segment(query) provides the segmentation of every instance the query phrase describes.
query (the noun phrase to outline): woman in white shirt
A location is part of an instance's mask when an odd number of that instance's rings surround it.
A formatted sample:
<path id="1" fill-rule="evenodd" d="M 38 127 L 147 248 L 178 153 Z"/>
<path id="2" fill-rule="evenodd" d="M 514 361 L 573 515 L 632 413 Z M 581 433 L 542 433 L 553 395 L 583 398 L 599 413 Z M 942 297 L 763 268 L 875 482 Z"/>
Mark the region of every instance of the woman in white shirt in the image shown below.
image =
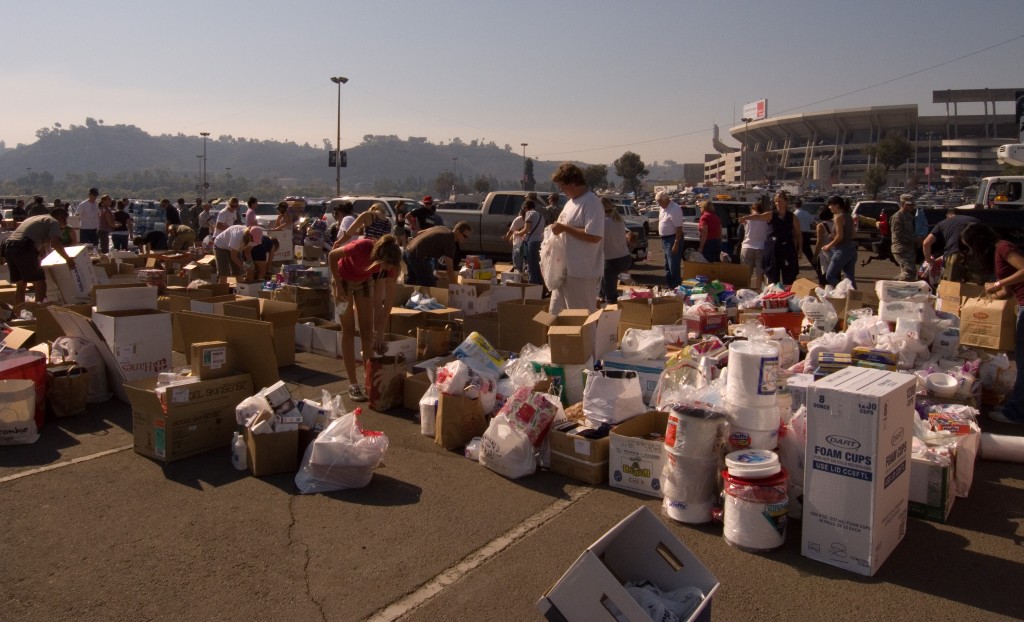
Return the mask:
<path id="1" fill-rule="evenodd" d="M 744 227 L 744 234 L 740 254 L 741 263 L 752 268 L 753 286 L 756 291 L 761 289 L 764 273 L 764 250 L 769 230 L 769 224 L 763 220 L 753 219 L 741 219 Z M 764 205 L 759 201 L 751 204 L 750 213 L 755 215 L 764 213 Z"/>
<path id="2" fill-rule="evenodd" d="M 241 277 L 245 269 L 243 253 L 246 249 L 261 242 L 264 233 L 260 227 L 248 227 L 244 225 L 233 225 L 216 235 L 213 242 L 219 282 L 226 285 L 229 276 Z"/>

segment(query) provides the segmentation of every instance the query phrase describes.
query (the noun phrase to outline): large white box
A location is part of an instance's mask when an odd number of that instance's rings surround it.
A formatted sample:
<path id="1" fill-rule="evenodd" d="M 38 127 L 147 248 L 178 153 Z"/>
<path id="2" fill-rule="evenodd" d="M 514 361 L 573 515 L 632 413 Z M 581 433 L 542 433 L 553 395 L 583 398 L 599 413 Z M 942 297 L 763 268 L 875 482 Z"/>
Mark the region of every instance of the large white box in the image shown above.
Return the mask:
<path id="1" fill-rule="evenodd" d="M 650 411 L 625 421 L 613 427 L 609 435 L 610 440 L 609 459 L 609 486 L 631 490 L 656 497 L 663 497 L 661 474 L 666 462 L 664 436 L 667 427 L 668 413 L 660 411 Z"/>
<path id="2" fill-rule="evenodd" d="M 913 435 L 916 376 L 858 367 L 850 367 L 812 383 L 808 393 L 808 405 L 802 539 L 803 556 L 871 577 L 904 537 L 907 519 L 910 481 L 911 440 Z"/>
<path id="3" fill-rule="evenodd" d="M 646 506 L 642 506 L 607 532 L 586 550 L 535 605 L 548 620 L 626 620 L 630 622 L 649 622 L 651 618 L 647 612 L 624 588 L 624 583 L 632 581 L 649 581 L 665 592 L 688 585 L 698 588 L 705 596 L 685 622 L 711 619 L 712 599 L 719 586 L 718 580 L 707 568 Z M 613 608 L 622 615 L 615 616 L 609 611 Z"/>
<path id="4" fill-rule="evenodd" d="M 132 381 L 154 376 L 161 372 L 170 370 L 172 365 L 172 346 L 171 313 L 149 309 L 138 310 L 116 311 L 93 314 L 92 320 L 109 347 L 117 364 L 121 370 L 126 381 Z"/>
<path id="5" fill-rule="evenodd" d="M 72 271 L 64 260 L 55 250 L 48 254 L 41 264 L 46 274 L 57 288 L 64 304 L 88 303 L 93 288 L 97 283 L 87 246 L 71 246 L 64 249 L 75 265 L 76 269 Z"/>

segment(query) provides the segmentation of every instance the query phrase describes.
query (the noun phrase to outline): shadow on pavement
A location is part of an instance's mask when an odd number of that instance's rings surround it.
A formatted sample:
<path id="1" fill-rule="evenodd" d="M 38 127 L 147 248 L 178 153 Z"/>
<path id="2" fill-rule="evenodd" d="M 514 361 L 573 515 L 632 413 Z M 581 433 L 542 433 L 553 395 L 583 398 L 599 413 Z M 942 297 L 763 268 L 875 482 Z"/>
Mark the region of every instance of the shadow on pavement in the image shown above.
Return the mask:
<path id="1" fill-rule="evenodd" d="M 190 488 L 201 490 L 205 486 L 218 487 L 251 477 L 248 470 L 241 471 L 234 469 L 231 465 L 231 457 L 230 448 L 225 447 L 218 450 L 210 451 L 175 462 L 163 464 L 155 460 L 151 460 L 162 467 L 165 478 L 169 480 Z M 149 459 L 142 456 L 138 456 L 142 459 Z"/>

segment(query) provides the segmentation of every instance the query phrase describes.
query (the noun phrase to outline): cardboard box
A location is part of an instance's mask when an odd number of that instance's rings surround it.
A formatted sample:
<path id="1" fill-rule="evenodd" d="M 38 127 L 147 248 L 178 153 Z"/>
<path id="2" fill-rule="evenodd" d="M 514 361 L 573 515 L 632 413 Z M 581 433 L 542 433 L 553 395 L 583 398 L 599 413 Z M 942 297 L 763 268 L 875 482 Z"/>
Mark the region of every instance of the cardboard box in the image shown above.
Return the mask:
<path id="1" fill-rule="evenodd" d="M 706 567 L 665 525 L 649 508 L 642 506 L 612 528 L 586 550 L 535 605 L 548 620 L 627 620 L 631 622 L 650 622 L 650 614 L 622 587 L 629 581 L 650 581 L 666 592 L 685 586 L 696 586 L 706 597 L 686 621 L 711 620 L 712 600 L 719 586 L 718 580 Z M 611 606 L 621 612 L 621 616 L 613 618 L 609 612 Z"/>
<path id="2" fill-rule="evenodd" d="M 964 298 L 961 310 L 960 337 L 960 345 L 970 346 L 1010 352 L 1015 349 L 1016 319 L 1016 301 L 1012 299 L 997 299 L 985 297 Z"/>
<path id="3" fill-rule="evenodd" d="M 388 333 L 410 336 L 415 336 L 417 328 L 424 326 L 428 317 L 424 312 L 414 309 L 408 309 L 401 307 L 392 307 L 389 316 L 389 323 L 387 329 Z"/>
<path id="4" fill-rule="evenodd" d="M 301 317 L 296 321 L 295 330 L 295 337 L 296 351 L 303 352 L 313 352 L 313 338 L 316 328 L 323 328 L 340 331 L 340 326 L 333 322 L 328 321 L 318 317 Z M 335 345 L 332 346 L 332 351 L 337 349 L 337 338 L 333 339 Z M 321 341 L 318 345 L 323 345 L 327 340 L 321 337 Z"/>
<path id="5" fill-rule="evenodd" d="M 429 388 L 431 383 L 427 372 L 408 373 L 404 382 L 404 393 L 403 406 L 418 413 L 419 411 L 419 401 L 424 394 Z"/>
<path id="6" fill-rule="evenodd" d="M 236 283 L 234 287 L 234 291 L 236 295 L 258 298 L 264 284 L 263 282 L 255 282 L 251 283 Z"/>
<path id="7" fill-rule="evenodd" d="M 164 400 L 158 395 L 155 376 L 124 385 L 133 413 L 134 448 L 137 453 L 166 462 L 171 462 L 210 450 L 229 446 L 237 427 L 234 411 L 237 404 L 254 393 L 250 374 L 237 374 L 228 377 L 169 387 L 164 391 Z M 161 403 L 166 402 L 166 413 Z"/>
<path id="8" fill-rule="evenodd" d="M 493 311 L 474 315 L 469 315 L 464 318 L 463 323 L 463 333 L 468 334 L 475 331 L 482 335 L 485 339 L 492 344 L 500 344 L 500 318 L 497 311 Z"/>
<path id="9" fill-rule="evenodd" d="M 236 365 L 239 371 L 251 373 L 254 384 L 258 387 L 269 387 L 279 380 L 277 360 L 274 350 L 273 327 L 269 322 L 257 321 L 239 318 L 187 312 L 173 313 L 172 329 L 175 333 L 175 339 L 187 344 L 206 341 L 225 341 L 234 354 Z M 189 364 L 192 350 L 189 346 L 183 350 Z"/>
<path id="10" fill-rule="evenodd" d="M 534 320 L 547 328 L 547 343 L 551 346 L 551 363 L 562 364 L 584 364 L 593 358 L 598 322 L 603 314 L 600 310 L 588 315 L 586 310 L 576 309 L 565 309 L 556 316 L 542 310 L 534 316 Z"/>
<path id="11" fill-rule="evenodd" d="M 650 299 L 623 299 L 618 301 L 617 305 L 621 312 L 620 323 L 627 323 L 646 328 L 650 328 L 655 325 L 674 324 L 679 322 L 683 315 L 684 304 L 681 299 L 674 297 L 662 297 Z"/>
<path id="12" fill-rule="evenodd" d="M 984 287 L 970 283 L 963 283 L 942 280 L 935 291 L 937 296 L 935 309 L 961 317 L 962 304 L 966 298 L 977 298 L 985 296 Z"/>
<path id="13" fill-rule="evenodd" d="M 634 371 L 638 373 L 644 404 L 650 404 L 659 379 L 666 366 L 667 358 L 653 360 L 627 357 L 619 350 L 614 350 L 604 354 L 602 361 L 603 368 L 609 370 Z"/>
<path id="14" fill-rule="evenodd" d="M 942 466 L 923 458 L 912 457 L 910 467 L 910 480 L 908 514 L 912 517 L 945 523 L 954 503 L 955 497 L 953 484 L 955 475 L 955 458 L 949 466 Z"/>
<path id="15" fill-rule="evenodd" d="M 668 413 L 660 411 L 650 411 L 625 421 L 613 427 L 610 433 L 609 472 L 609 484 L 614 487 L 630 490 L 657 497 L 662 497 L 661 474 L 666 461 L 664 450 L 664 435 L 667 427 Z"/>
<path id="16" fill-rule="evenodd" d="M 296 472 L 299 465 L 298 447 L 299 443 L 299 430 L 261 434 L 253 434 L 251 428 L 245 427 L 244 432 L 248 467 L 252 475 L 257 477 Z"/>
<path id="17" fill-rule="evenodd" d="M 95 311 L 101 312 L 140 309 L 157 309 L 158 289 L 138 282 L 127 285 L 95 285 L 91 296 Z"/>
<path id="18" fill-rule="evenodd" d="M 496 305 L 491 294 L 491 283 L 484 283 L 471 282 L 467 283 L 448 285 L 448 300 L 446 304 L 463 311 L 466 316 L 495 311 Z"/>
<path id="19" fill-rule="evenodd" d="M 905 533 L 910 482 L 911 439 L 914 431 L 916 379 L 913 375 L 856 367 L 849 367 L 812 383 L 809 390 L 802 537 L 802 554 L 806 557 L 871 577 L 901 541 Z"/>
<path id="20" fill-rule="evenodd" d="M 519 353 L 525 344 L 531 344 L 539 347 L 547 343 L 547 327 L 535 321 L 534 316 L 540 311 L 546 311 L 549 306 L 547 300 L 525 300 L 521 302 L 511 301 L 502 302 L 498 306 L 499 323 L 501 327 L 498 349 Z"/>
<path id="21" fill-rule="evenodd" d="M 192 373 L 202 380 L 220 378 L 235 374 L 235 361 L 227 342 L 220 341 L 192 343 L 191 349 Z"/>
<path id="22" fill-rule="evenodd" d="M 270 323 L 272 327 L 273 350 L 279 367 L 290 365 L 295 363 L 295 325 L 299 316 L 298 310 L 295 304 L 271 300 L 246 298 L 233 303 L 226 303 L 223 307 L 223 315 L 233 317 L 256 320 Z"/>
<path id="23" fill-rule="evenodd" d="M 610 441 L 608 437 L 597 439 L 590 439 L 577 435 L 578 424 L 571 422 L 551 429 L 548 435 L 550 446 L 550 471 L 593 485 L 597 485 L 608 482 Z"/>
<path id="24" fill-rule="evenodd" d="M 387 356 L 402 357 L 404 361 L 410 363 L 416 360 L 416 338 L 402 335 L 386 334 L 385 339 L 386 346 L 383 355 Z M 354 339 L 355 341 L 355 361 L 363 361 L 361 337 L 357 334 Z"/>
<path id="25" fill-rule="evenodd" d="M 225 315 L 224 309 L 224 305 L 228 304 L 239 303 L 248 304 L 255 308 L 257 298 L 232 294 L 227 295 L 196 298 L 191 301 L 189 310 L 193 312 L 217 315 Z"/>
<path id="26" fill-rule="evenodd" d="M 125 379 L 129 381 L 150 377 L 164 371 L 170 371 L 172 364 L 172 327 L 171 314 L 154 309 L 112 311 L 105 313 L 94 312 L 91 320 L 106 342 Z"/>
<path id="27" fill-rule="evenodd" d="M 65 248 L 66 254 L 70 257 L 76 268 L 73 272 L 65 260 L 55 251 L 50 252 L 41 263 L 48 281 L 52 281 L 55 287 L 48 289 L 51 296 L 58 293 L 65 304 L 90 302 L 90 295 L 97 282 L 87 246 L 71 246 Z"/>
<path id="28" fill-rule="evenodd" d="M 316 354 L 332 358 L 341 358 L 341 327 L 337 323 L 320 320 L 323 323 L 317 323 L 312 327 L 311 336 L 311 344 L 310 351 Z"/>
<path id="29" fill-rule="evenodd" d="M 744 264 L 724 263 L 699 263 L 687 261 L 683 263 L 681 278 L 685 280 L 703 276 L 709 279 L 731 284 L 737 289 L 749 288 L 752 272 L 750 267 Z"/>
<path id="30" fill-rule="evenodd" d="M 603 308 L 595 330 L 594 351 L 594 355 L 595 359 L 599 359 L 607 352 L 617 349 L 619 341 L 618 330 L 621 318 L 621 312 L 617 305 L 611 304 Z"/>

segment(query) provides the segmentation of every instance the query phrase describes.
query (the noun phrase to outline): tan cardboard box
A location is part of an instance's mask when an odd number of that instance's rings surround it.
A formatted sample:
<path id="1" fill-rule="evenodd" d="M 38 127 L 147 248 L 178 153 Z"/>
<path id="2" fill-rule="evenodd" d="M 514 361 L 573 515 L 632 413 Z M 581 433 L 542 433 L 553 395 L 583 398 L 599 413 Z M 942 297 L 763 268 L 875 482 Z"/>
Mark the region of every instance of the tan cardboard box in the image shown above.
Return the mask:
<path id="1" fill-rule="evenodd" d="M 1015 299 L 995 299 L 986 297 L 964 298 L 961 310 L 960 344 L 970 346 L 1009 352 L 1015 350 L 1016 312 L 1017 308 Z"/>
<path id="2" fill-rule="evenodd" d="M 610 441 L 607 436 L 600 439 L 588 439 L 576 434 L 574 428 L 567 431 L 552 429 L 549 434 L 551 453 L 550 471 L 597 486 L 608 481 Z"/>
<path id="3" fill-rule="evenodd" d="M 237 373 L 231 350 L 226 341 L 210 341 L 193 343 L 191 349 L 192 372 L 202 380 L 214 379 L 231 375 Z"/>
<path id="4" fill-rule="evenodd" d="M 535 321 L 547 327 L 547 342 L 551 350 L 551 362 L 557 364 L 582 365 L 593 359 L 597 324 L 601 317 L 600 309 L 589 315 L 586 310 L 565 309 L 556 316 L 542 310 L 533 317 Z"/>

